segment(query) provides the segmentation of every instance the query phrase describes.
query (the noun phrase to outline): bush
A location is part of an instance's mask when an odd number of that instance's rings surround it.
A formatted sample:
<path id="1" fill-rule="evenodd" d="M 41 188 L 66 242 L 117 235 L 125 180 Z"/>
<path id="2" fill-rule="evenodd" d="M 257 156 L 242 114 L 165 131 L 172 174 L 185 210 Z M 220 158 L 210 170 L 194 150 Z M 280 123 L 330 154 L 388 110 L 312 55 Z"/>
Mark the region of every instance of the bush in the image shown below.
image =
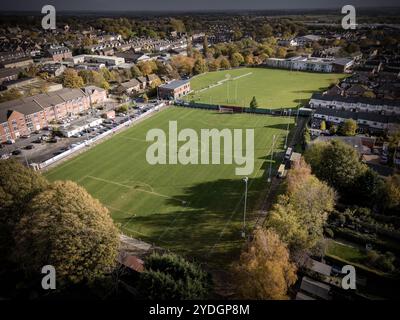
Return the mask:
<path id="1" fill-rule="evenodd" d="M 146 261 L 145 264 L 146 270 L 140 276 L 138 288 L 141 295 L 146 299 L 177 300 L 202 299 L 206 298 L 209 292 L 211 285 L 211 280 L 208 274 L 201 269 L 199 265 L 187 261 L 181 257 L 171 253 L 161 255 L 154 252 Z"/>

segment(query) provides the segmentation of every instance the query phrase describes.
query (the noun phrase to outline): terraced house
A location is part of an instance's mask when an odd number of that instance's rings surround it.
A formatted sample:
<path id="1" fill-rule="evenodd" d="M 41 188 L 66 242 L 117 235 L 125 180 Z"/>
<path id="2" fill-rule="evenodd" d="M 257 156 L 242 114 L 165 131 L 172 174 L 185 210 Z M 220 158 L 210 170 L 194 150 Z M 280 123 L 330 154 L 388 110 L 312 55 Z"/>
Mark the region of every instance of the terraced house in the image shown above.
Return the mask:
<path id="1" fill-rule="evenodd" d="M 33 131 L 41 129 L 49 125 L 53 121 L 60 120 L 71 115 L 77 114 L 90 108 L 90 101 L 89 94 L 79 89 L 72 89 L 64 88 L 53 92 L 51 92 L 32 96 L 15 100 L 5 102 L 0 104 L 0 131 L 1 141 L 5 142 L 10 139 L 16 139 Z"/>
<path id="2" fill-rule="evenodd" d="M 310 100 L 309 104 L 311 108 L 315 109 L 320 107 L 333 109 L 351 111 L 372 112 L 379 113 L 387 115 L 400 115 L 400 102 L 396 100 L 383 99 L 379 99 L 359 97 L 350 97 L 336 96 L 317 94 L 313 94 Z"/>

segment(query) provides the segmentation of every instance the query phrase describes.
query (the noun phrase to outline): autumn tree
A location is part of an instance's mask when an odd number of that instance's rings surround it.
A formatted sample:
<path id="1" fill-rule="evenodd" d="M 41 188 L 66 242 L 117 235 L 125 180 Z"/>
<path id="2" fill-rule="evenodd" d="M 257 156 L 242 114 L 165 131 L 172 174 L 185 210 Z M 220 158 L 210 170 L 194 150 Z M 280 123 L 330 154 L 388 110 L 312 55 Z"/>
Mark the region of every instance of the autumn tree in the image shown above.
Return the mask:
<path id="1" fill-rule="evenodd" d="M 386 179 L 384 189 L 384 205 L 385 207 L 388 211 L 400 216 L 400 175 L 396 174 L 391 176 Z"/>
<path id="2" fill-rule="evenodd" d="M 203 51 L 204 57 L 207 57 L 209 52 L 208 41 L 207 35 L 205 35 L 203 41 Z"/>
<path id="3" fill-rule="evenodd" d="M 232 67 L 237 67 L 244 63 L 244 57 L 238 52 L 236 52 L 231 55 L 230 63 Z"/>
<path id="4" fill-rule="evenodd" d="M 21 92 L 16 88 L 11 88 L 11 89 L 4 92 L 5 93 L 0 94 L 0 103 L 3 102 L 12 100 L 20 98 L 23 96 Z"/>
<path id="5" fill-rule="evenodd" d="M 229 60 L 224 57 L 220 59 L 220 67 L 223 69 L 230 69 L 231 66 Z"/>
<path id="6" fill-rule="evenodd" d="M 208 62 L 208 67 L 209 71 L 215 71 L 219 70 L 220 66 L 220 61 L 217 59 L 212 59 L 212 60 Z"/>
<path id="7" fill-rule="evenodd" d="M 287 189 L 285 194 L 279 196 L 277 203 L 274 205 L 266 224 L 277 232 L 283 241 L 287 243 L 292 252 L 305 250 L 314 248 L 323 235 L 323 228 L 329 214 L 334 208 L 336 196 L 335 191 L 325 183 L 317 179 L 311 172 L 311 167 L 302 160 L 290 170 L 287 176 Z"/>
<path id="8" fill-rule="evenodd" d="M 139 77 L 143 75 L 139 68 L 135 65 L 131 67 L 131 73 L 134 78 Z"/>
<path id="9" fill-rule="evenodd" d="M 35 196 L 30 202 L 24 215 L 19 222 L 14 232 L 16 245 L 15 258 L 28 274 L 35 274 L 45 265 L 53 265 L 57 272 L 57 283 L 62 287 L 69 284 L 89 283 L 99 278 L 114 265 L 119 246 L 119 234 L 106 208 L 97 200 L 91 197 L 85 189 L 70 181 L 63 182 L 59 181 L 54 183 L 45 190 Z"/>
<path id="10" fill-rule="evenodd" d="M 320 125 L 320 129 L 321 131 L 325 131 L 326 129 L 326 123 L 323 119 L 323 121 L 321 121 Z"/>
<path id="11" fill-rule="evenodd" d="M 174 19 L 173 17 L 170 21 L 170 26 L 171 24 L 172 29 L 180 33 L 185 32 L 186 30 L 185 25 L 183 21 L 179 19 Z"/>
<path id="12" fill-rule="evenodd" d="M 235 274 L 238 294 L 242 299 L 273 300 L 280 300 L 287 299 L 287 292 L 290 286 L 294 284 L 297 278 L 295 265 L 290 262 L 288 249 L 273 230 L 268 230 L 260 228 L 254 232 L 253 240 L 248 244 L 246 249 L 241 254 L 239 261 L 235 267 Z"/>
<path id="13" fill-rule="evenodd" d="M 47 187 L 48 183 L 41 175 L 25 167 L 16 160 L 0 160 L 0 265 L 2 269 L 7 264 L 11 262 L 11 258 L 10 254 L 13 250 L 14 246 L 14 242 L 13 235 L 15 228 L 22 216 L 26 215 L 26 210 L 29 203 L 33 198 Z"/>
<path id="14" fill-rule="evenodd" d="M 203 73 L 207 71 L 207 66 L 206 62 L 203 58 L 199 58 L 197 59 L 196 60 L 194 64 L 193 71 L 193 72 L 195 75 Z"/>
<path id="15" fill-rule="evenodd" d="M 341 133 L 346 136 L 354 136 L 356 133 L 358 127 L 356 121 L 352 119 L 349 119 L 345 120 L 341 128 Z"/>
<path id="16" fill-rule="evenodd" d="M 157 66 L 155 62 L 156 61 L 144 61 L 138 63 L 138 68 L 139 68 L 141 72 L 144 76 L 149 75 L 153 73 L 157 70 Z"/>
<path id="17" fill-rule="evenodd" d="M 194 59 L 189 57 L 180 56 L 178 55 L 179 56 L 174 56 L 171 60 L 171 65 L 178 71 L 179 75 L 183 76 L 187 76 L 192 74 L 193 69 L 194 65 Z"/>
<path id="18" fill-rule="evenodd" d="M 77 71 L 71 68 L 67 68 L 64 72 L 62 78 L 62 83 L 64 87 L 71 88 L 79 88 L 83 86 L 84 84 L 84 82 L 81 76 L 78 75 Z"/>

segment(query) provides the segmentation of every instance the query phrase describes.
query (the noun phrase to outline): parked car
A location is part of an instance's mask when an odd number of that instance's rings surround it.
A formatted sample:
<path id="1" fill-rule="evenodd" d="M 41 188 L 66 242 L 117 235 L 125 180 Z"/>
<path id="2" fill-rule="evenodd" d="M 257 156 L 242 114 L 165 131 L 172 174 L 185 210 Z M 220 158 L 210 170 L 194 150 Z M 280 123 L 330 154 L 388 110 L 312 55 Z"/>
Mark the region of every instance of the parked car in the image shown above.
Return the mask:
<path id="1" fill-rule="evenodd" d="M 27 150 L 29 150 L 34 149 L 34 145 L 30 144 L 31 145 L 28 145 L 24 148 Z"/>
<path id="2" fill-rule="evenodd" d="M 22 151 L 18 149 L 17 149 L 13 151 L 12 150 L 12 155 L 18 155 L 22 153 Z"/>
<path id="3" fill-rule="evenodd" d="M 25 139 L 30 138 L 30 135 L 28 134 L 26 135 L 22 135 L 21 138 Z"/>
<path id="4" fill-rule="evenodd" d="M 15 142 L 15 140 L 13 139 L 8 139 L 6 142 L 6 144 L 14 144 Z"/>
<path id="5" fill-rule="evenodd" d="M 42 140 L 39 138 L 31 142 L 39 144 L 42 143 Z"/>

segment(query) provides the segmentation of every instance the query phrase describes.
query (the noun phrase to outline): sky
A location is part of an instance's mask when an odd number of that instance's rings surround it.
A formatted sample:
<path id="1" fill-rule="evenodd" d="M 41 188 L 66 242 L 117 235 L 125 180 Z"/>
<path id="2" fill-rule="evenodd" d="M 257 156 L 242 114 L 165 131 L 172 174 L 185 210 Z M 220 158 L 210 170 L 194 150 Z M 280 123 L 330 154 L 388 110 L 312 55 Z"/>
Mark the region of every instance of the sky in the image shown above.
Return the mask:
<path id="1" fill-rule="evenodd" d="M 77 11 L 81 10 L 90 11 L 196 11 L 233 10 L 265 10 L 288 9 L 333 8 L 340 8 L 344 5 L 351 4 L 356 7 L 370 7 L 399 6 L 399 0 L 238 0 L 137 0 L 2 0 L 1 11 L 41 11 L 42 6 L 48 4 L 54 5 L 56 9 L 61 11 L 70 10 Z"/>

